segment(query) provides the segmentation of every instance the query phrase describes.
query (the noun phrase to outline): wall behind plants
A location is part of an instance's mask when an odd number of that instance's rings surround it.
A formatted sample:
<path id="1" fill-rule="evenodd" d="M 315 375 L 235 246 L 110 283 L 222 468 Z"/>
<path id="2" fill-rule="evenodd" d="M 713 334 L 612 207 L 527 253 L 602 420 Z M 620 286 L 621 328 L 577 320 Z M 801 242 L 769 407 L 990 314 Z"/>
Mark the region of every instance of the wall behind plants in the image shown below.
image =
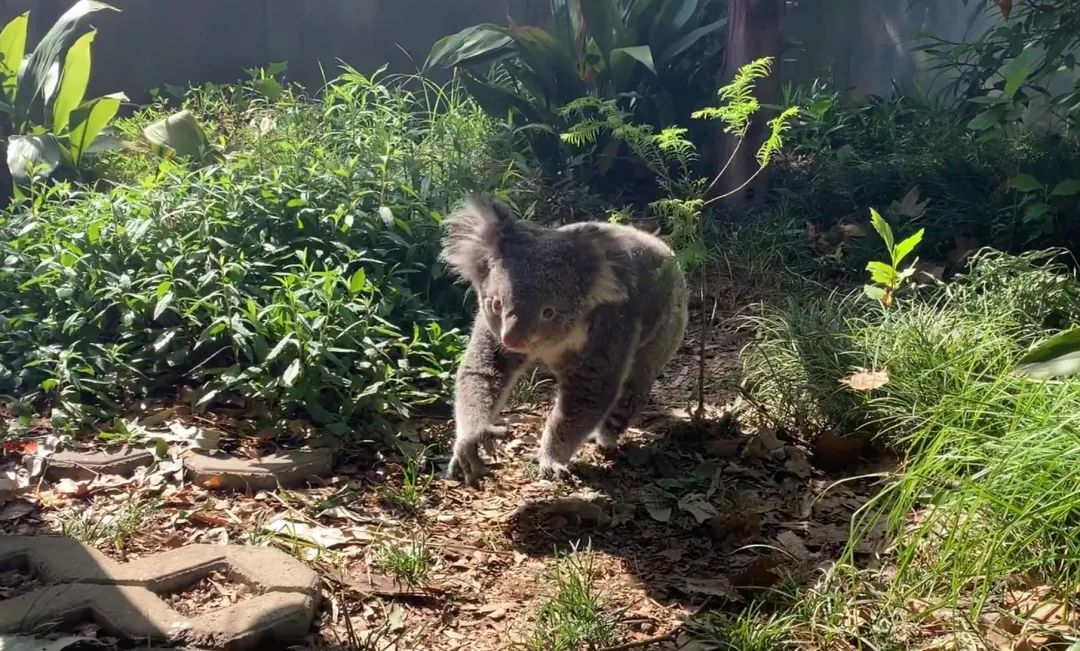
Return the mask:
<path id="1" fill-rule="evenodd" d="M 243 76 L 243 69 L 283 61 L 289 62 L 289 78 L 313 89 L 322 86 L 321 63 L 329 79 L 338 76 L 339 59 L 366 73 L 388 63 L 394 72 L 415 72 L 438 37 L 478 22 L 505 23 L 508 11 L 520 22 L 541 22 L 549 0 L 105 0 L 121 12 L 100 12 L 91 22 L 100 32 L 94 43 L 94 68 L 91 81 L 91 92 L 102 93 L 124 90 L 134 102 L 145 100 L 150 88 L 208 81 L 231 82 Z M 31 13 L 30 37 L 33 44 L 75 0 L 0 0 L 0 20 L 5 22 L 29 9 Z"/>
<path id="2" fill-rule="evenodd" d="M 920 44 L 924 33 L 930 33 L 956 41 L 977 38 L 998 15 L 995 10 L 987 12 L 980 0 L 970 1 L 967 6 L 960 0 L 789 0 L 786 36 L 793 46 L 785 72 L 790 81 L 810 83 L 817 78 L 834 81 L 834 89 L 862 94 L 889 95 L 894 81 L 904 90 L 934 87 L 937 75 L 929 70 L 931 63 L 924 54 L 912 52 L 913 47 Z"/>
<path id="3" fill-rule="evenodd" d="M 135 101 L 146 100 L 148 89 L 171 84 L 233 81 L 242 76 L 245 68 L 287 60 L 290 78 L 314 89 L 322 85 L 320 62 L 330 78 L 336 76 L 339 58 L 365 73 L 387 63 L 394 72 L 414 73 L 438 38 L 480 21 L 505 24 L 508 14 L 519 24 L 546 23 L 550 16 L 549 0 L 110 0 L 122 12 L 101 12 L 92 22 L 101 30 L 96 42 L 91 92 L 104 93 L 122 89 Z M 887 94 L 894 79 L 903 87 L 929 83 L 924 61 L 910 51 L 921 32 L 928 31 L 955 38 L 979 33 L 986 19 L 972 20 L 973 8 L 954 0 L 872 0 L 790 0 L 786 36 L 794 45 L 785 74 L 790 81 L 809 83 L 818 77 L 836 79 L 836 87 L 862 93 Z M 0 0 L 0 21 L 31 9 L 31 38 L 36 40 L 74 0 Z"/>

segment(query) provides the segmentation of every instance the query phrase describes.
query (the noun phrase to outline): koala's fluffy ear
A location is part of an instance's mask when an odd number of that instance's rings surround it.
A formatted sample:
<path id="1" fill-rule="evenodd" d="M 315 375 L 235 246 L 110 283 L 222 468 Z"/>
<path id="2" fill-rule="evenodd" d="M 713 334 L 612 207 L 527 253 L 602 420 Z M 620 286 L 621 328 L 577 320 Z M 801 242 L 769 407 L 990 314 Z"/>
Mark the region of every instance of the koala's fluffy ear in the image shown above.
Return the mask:
<path id="1" fill-rule="evenodd" d="M 623 302 L 628 298 L 629 290 L 625 282 L 631 279 L 631 275 L 626 272 L 629 266 L 629 257 L 623 241 L 618 237 L 602 231 L 596 231 L 588 239 L 596 264 L 592 282 L 587 299 L 592 305 L 613 304 Z"/>
<path id="2" fill-rule="evenodd" d="M 442 242 L 441 257 L 457 275 L 473 283 L 478 283 L 486 277 L 493 257 L 497 255 L 500 241 L 506 229 L 514 223 L 513 211 L 506 204 L 489 197 L 470 197 L 453 213 L 443 221 L 444 236 Z"/>

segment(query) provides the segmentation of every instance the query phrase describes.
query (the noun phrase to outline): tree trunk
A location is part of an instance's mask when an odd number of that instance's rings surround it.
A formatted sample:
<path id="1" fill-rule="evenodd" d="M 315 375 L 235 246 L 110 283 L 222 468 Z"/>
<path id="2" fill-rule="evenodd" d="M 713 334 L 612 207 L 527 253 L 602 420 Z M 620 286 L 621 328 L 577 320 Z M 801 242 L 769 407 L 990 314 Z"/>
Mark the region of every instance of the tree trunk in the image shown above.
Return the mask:
<path id="1" fill-rule="evenodd" d="M 780 94 L 779 68 L 782 53 L 784 20 L 786 0 L 731 0 L 729 7 L 728 40 L 720 85 L 729 83 L 741 66 L 762 57 L 772 57 L 773 71 L 769 78 L 757 82 L 755 95 L 762 105 L 776 103 Z M 773 111 L 761 110 L 751 122 L 745 140 L 724 176 L 716 186 L 716 193 L 721 194 L 730 192 L 744 183 L 757 169 L 756 152 L 765 139 L 768 129 L 767 122 L 773 115 Z M 750 185 L 726 200 L 730 206 L 742 204 L 748 192 L 758 201 L 769 183 L 767 170 Z M 735 139 L 717 130 L 718 172 L 729 159 L 736 143 Z"/>

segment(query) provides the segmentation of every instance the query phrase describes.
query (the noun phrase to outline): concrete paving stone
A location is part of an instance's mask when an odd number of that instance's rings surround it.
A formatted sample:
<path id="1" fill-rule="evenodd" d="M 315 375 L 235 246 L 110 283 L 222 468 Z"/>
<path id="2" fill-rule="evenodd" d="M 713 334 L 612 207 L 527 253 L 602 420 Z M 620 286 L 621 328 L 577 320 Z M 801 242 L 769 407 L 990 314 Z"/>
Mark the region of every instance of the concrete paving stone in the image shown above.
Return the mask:
<path id="1" fill-rule="evenodd" d="M 47 459 L 45 474 L 46 479 L 53 481 L 66 478 L 74 480 L 90 480 L 100 475 L 119 475 L 127 477 L 131 476 L 137 468 L 150 465 L 155 461 L 151 452 L 140 448 L 114 451 L 64 451 L 56 453 Z"/>
<path id="2" fill-rule="evenodd" d="M 12 567 L 31 572 L 42 581 L 48 583 L 75 583 L 102 584 L 111 582 L 118 565 L 102 553 L 74 539 L 57 537 L 0 536 L 0 568 Z"/>
<path id="3" fill-rule="evenodd" d="M 302 485 L 311 479 L 329 475 L 332 471 L 334 451 L 330 449 L 317 449 L 308 451 L 283 451 L 263 456 L 257 459 L 249 459 L 228 455 L 213 455 L 197 451 L 188 451 L 183 458 L 187 475 L 194 484 L 210 489 L 271 490 L 280 487 L 289 487 Z"/>
<path id="4" fill-rule="evenodd" d="M 57 622 L 71 624 L 94 621 L 103 626 L 109 633 L 129 639 L 191 645 L 202 648 L 244 651 L 279 648 L 299 640 L 310 631 L 320 594 L 318 574 L 277 549 L 233 546 L 193 545 L 119 564 L 76 540 L 55 537 L 1 536 L 0 541 L 0 571 L 12 567 L 32 570 L 47 586 L 32 592 L 0 602 L 0 633 L 30 632 L 40 625 Z M 182 591 L 215 571 L 222 571 L 253 587 L 258 595 L 234 605 L 192 617 L 183 617 L 158 596 Z"/>

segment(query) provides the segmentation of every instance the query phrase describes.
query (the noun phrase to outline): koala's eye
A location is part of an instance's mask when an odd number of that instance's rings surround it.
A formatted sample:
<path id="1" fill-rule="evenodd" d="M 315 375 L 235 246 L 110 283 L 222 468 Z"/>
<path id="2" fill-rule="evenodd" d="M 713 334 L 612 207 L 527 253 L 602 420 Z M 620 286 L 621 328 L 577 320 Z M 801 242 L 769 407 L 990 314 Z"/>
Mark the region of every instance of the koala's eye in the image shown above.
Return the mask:
<path id="1" fill-rule="evenodd" d="M 492 302 L 492 311 L 497 314 L 502 314 L 503 304 L 501 299 L 495 298 Z"/>
<path id="2" fill-rule="evenodd" d="M 543 309 L 541 313 L 541 318 L 545 320 L 551 320 L 555 315 L 555 311 L 552 307 L 548 307 Z"/>

